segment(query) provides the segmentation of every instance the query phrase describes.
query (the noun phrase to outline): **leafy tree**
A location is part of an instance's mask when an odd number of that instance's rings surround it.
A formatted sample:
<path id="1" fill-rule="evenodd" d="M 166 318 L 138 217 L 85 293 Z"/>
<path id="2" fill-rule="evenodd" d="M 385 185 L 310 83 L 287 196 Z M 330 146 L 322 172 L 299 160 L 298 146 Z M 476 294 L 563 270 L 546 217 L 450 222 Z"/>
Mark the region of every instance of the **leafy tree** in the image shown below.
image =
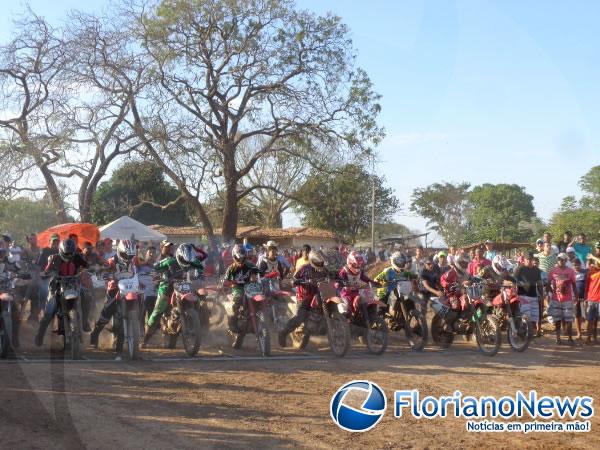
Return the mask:
<path id="1" fill-rule="evenodd" d="M 525 188 L 514 184 L 500 184 L 496 185 L 486 184 L 474 187 L 467 197 L 469 206 L 467 212 L 468 232 L 467 237 L 472 241 L 488 239 L 503 241 L 520 241 L 532 238 L 529 230 L 520 226 L 521 223 L 531 221 L 535 216 L 533 204 L 533 197 L 525 192 Z"/>
<path id="2" fill-rule="evenodd" d="M 347 164 L 325 179 L 319 171 L 313 171 L 296 195 L 299 201 L 296 206 L 297 211 L 302 215 L 302 221 L 304 225 L 317 227 L 335 232 L 343 238 L 353 243 L 361 233 L 370 230 L 371 222 L 372 188 L 371 184 L 373 177 L 360 166 L 353 164 Z M 376 222 L 381 223 L 390 222 L 393 215 L 400 207 L 398 199 L 394 196 L 393 189 L 386 187 L 384 178 L 375 176 L 375 204 Z"/>
<path id="3" fill-rule="evenodd" d="M 106 224 L 122 216 L 127 215 L 145 224 L 158 224 L 180 226 L 191 224 L 185 202 L 179 191 L 164 179 L 164 175 L 159 166 L 150 161 L 130 161 L 125 163 L 113 173 L 110 179 L 100 185 L 94 196 L 91 208 L 93 223 Z"/>
<path id="4" fill-rule="evenodd" d="M 580 188 L 587 194 L 582 197 L 581 202 L 582 206 L 586 207 L 600 209 L 600 164 L 590 169 L 588 173 L 581 177 L 579 184 Z"/>
<path id="5" fill-rule="evenodd" d="M 430 229 L 439 233 L 443 238 L 447 245 L 453 245 L 460 244 L 464 240 L 467 227 L 465 220 L 465 216 L 468 204 L 468 192 L 471 184 L 465 182 L 458 184 L 445 182 L 443 183 L 435 183 L 425 188 L 418 188 L 414 190 L 411 199 L 411 211 L 417 213 L 428 220 L 427 224 Z"/>
<path id="6" fill-rule="evenodd" d="M 358 67 L 349 31 L 340 18 L 329 14 L 322 16 L 298 9 L 291 0 L 237 0 L 217 1 L 195 0 L 162 0 L 155 9 L 130 1 L 131 32 L 137 39 L 147 61 L 149 80 L 148 99 L 138 102 L 133 97 L 131 105 L 135 128 L 147 150 L 185 195 L 184 186 L 198 186 L 201 171 L 192 172 L 192 176 L 184 179 L 171 169 L 183 151 L 194 153 L 196 160 L 217 162 L 223 174 L 219 188 L 223 191 L 222 235 L 226 241 L 236 236 L 240 200 L 259 187 L 242 182 L 259 160 L 284 153 L 316 164 L 325 157 L 351 160 L 379 141 L 384 133 L 376 122 L 380 109 L 379 100 L 366 73 Z M 244 142 L 261 136 L 264 140 L 247 159 L 239 156 Z M 195 146 L 179 146 L 170 140 L 176 130 L 184 130 L 186 135 L 194 137 Z"/>
<path id="7" fill-rule="evenodd" d="M 51 203 L 47 200 L 33 200 L 25 198 L 17 198 L 10 200 L 0 200 L 0 231 L 8 233 L 17 241 L 23 243 L 25 236 L 32 233 L 37 233 L 61 222 L 60 217 Z"/>
<path id="8" fill-rule="evenodd" d="M 589 241 L 600 240 L 600 210 L 568 203 L 567 205 L 563 205 L 558 211 L 554 213 L 550 221 L 550 225 L 548 229 L 554 237 L 562 237 L 563 233 L 568 230 L 576 234 L 581 232 L 585 233 Z"/>
<path id="9" fill-rule="evenodd" d="M 407 226 L 397 223 L 392 222 L 388 223 L 375 223 L 375 235 L 376 241 L 386 236 L 395 235 L 406 235 L 413 234 L 411 230 Z M 371 237 L 371 230 L 369 226 L 367 229 L 363 230 L 359 237 L 359 240 L 364 241 L 362 240 L 370 241 Z"/>

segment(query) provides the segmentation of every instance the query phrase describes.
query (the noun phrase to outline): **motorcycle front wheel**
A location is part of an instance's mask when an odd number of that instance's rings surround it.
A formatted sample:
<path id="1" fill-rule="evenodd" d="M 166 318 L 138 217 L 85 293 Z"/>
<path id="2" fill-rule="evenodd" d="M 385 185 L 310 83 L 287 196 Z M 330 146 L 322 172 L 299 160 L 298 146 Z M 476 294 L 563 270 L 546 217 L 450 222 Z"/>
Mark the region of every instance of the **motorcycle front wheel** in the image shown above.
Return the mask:
<path id="1" fill-rule="evenodd" d="M 422 351 L 426 343 L 428 335 L 428 329 L 426 320 L 422 313 L 416 309 L 408 310 L 408 316 L 404 326 L 405 334 L 410 346 L 413 351 Z"/>
<path id="2" fill-rule="evenodd" d="M 349 324 L 345 317 L 337 311 L 334 311 L 331 316 L 327 321 L 327 335 L 330 347 L 333 354 L 338 357 L 342 357 L 346 354 L 350 347 L 350 342 L 351 338 Z"/>
<path id="3" fill-rule="evenodd" d="M 76 360 L 81 359 L 81 329 L 79 312 L 76 307 L 72 307 L 65 317 L 64 327 L 65 333 L 64 340 L 65 338 L 65 348 L 70 348 L 70 355 L 72 360 Z"/>
<path id="4" fill-rule="evenodd" d="M 499 350 L 501 343 L 501 333 L 496 321 L 491 316 L 487 316 L 476 323 L 475 328 L 475 334 L 478 347 L 483 354 L 491 357 L 496 355 Z"/>
<path id="5" fill-rule="evenodd" d="M 372 354 L 379 355 L 384 353 L 388 344 L 388 327 L 383 317 L 379 316 L 375 316 L 372 320 L 368 321 L 365 331 L 365 339 L 368 352 Z"/>
<path id="6" fill-rule="evenodd" d="M 200 319 L 197 311 L 192 308 L 187 308 L 183 311 L 182 334 L 182 342 L 186 353 L 189 357 L 193 357 L 198 353 L 201 343 L 201 330 Z"/>
<path id="7" fill-rule="evenodd" d="M 431 334 L 433 342 L 441 347 L 441 348 L 446 349 L 452 345 L 454 337 L 454 334 L 450 332 L 446 332 L 444 328 L 445 323 L 443 318 L 438 313 L 432 318 L 431 329 Z"/>
<path id="8" fill-rule="evenodd" d="M 526 317 L 518 316 L 513 318 L 515 326 L 515 330 L 513 332 L 513 328 L 509 322 L 507 325 L 507 336 L 509 344 L 514 352 L 523 352 L 528 348 L 533 335 L 533 327 Z"/>
<path id="9" fill-rule="evenodd" d="M 270 356 L 270 337 L 265 317 L 263 311 L 261 311 L 256 313 L 256 336 L 259 350 L 262 356 Z"/>
<path id="10" fill-rule="evenodd" d="M 131 360 L 139 359 L 139 347 L 140 337 L 141 333 L 139 325 L 139 313 L 138 306 L 136 303 L 130 310 L 127 314 L 127 326 L 126 330 L 127 334 L 127 339 L 128 353 Z"/>

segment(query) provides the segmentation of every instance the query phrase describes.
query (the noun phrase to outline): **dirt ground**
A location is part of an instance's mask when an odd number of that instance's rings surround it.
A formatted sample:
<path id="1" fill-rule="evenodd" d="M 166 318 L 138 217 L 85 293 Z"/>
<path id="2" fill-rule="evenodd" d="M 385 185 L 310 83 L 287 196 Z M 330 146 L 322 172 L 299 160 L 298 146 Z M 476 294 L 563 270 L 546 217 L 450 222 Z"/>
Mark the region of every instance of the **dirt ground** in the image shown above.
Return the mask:
<path id="1" fill-rule="evenodd" d="M 256 448 L 342 448 L 347 447 L 388 448 L 464 448 L 485 447 L 508 448 L 600 448 L 599 418 L 592 418 L 592 432 L 563 434 L 545 433 L 467 433 L 464 419 L 451 418 L 430 420 L 407 417 L 395 419 L 391 411 L 393 391 L 397 389 L 419 389 L 422 395 L 450 395 L 457 389 L 468 395 L 514 395 L 516 390 L 536 389 L 542 395 L 599 395 L 600 347 L 556 347 L 550 337 L 536 339 L 529 350 L 521 354 L 511 352 L 505 343 L 497 357 L 489 358 L 477 352 L 474 344 L 460 340 L 446 352 L 431 347 L 421 353 L 411 352 L 402 337 L 393 337 L 388 353 L 380 357 L 367 355 L 360 343 L 355 343 L 351 352 L 344 360 L 329 356 L 323 341 L 310 345 L 307 352 L 276 349 L 271 359 L 252 358 L 256 355 L 254 340 L 249 335 L 242 351 L 230 351 L 223 336 L 215 338 L 195 359 L 184 358 L 182 349 L 166 351 L 155 348 L 144 352 L 145 361 L 114 362 L 109 351 L 86 351 L 87 361 L 63 361 L 60 352 L 51 352 L 49 346 L 34 350 L 29 346 L 31 331 L 26 327 L 23 334 L 24 348 L 18 361 L 0 361 L 0 430 L 3 448 Z M 340 430 L 329 417 L 330 398 L 341 385 L 354 379 L 366 379 L 379 383 L 388 397 L 388 412 L 376 428 L 364 434 L 353 434 Z"/>

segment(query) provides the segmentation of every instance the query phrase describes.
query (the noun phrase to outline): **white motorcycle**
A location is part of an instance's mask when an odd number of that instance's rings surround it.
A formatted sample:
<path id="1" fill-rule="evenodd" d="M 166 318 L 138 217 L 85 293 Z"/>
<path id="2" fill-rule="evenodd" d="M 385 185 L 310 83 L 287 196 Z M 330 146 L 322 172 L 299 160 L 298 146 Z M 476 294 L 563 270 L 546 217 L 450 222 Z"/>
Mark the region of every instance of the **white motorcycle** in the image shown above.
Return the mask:
<path id="1" fill-rule="evenodd" d="M 127 271 L 115 274 L 114 278 L 118 286 L 118 291 L 116 299 L 118 303 L 117 313 L 113 320 L 113 333 L 117 334 L 122 326 L 124 342 L 127 346 L 129 358 L 134 360 L 139 358 L 139 345 L 141 336 L 140 321 L 140 306 L 143 301 L 137 272 L 131 271 Z"/>

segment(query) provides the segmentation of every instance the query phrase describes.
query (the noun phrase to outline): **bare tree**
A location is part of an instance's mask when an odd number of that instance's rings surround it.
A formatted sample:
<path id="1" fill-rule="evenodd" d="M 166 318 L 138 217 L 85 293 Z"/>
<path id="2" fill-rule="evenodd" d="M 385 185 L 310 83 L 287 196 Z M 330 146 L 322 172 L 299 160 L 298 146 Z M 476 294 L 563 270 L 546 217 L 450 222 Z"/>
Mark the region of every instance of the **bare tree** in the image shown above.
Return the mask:
<path id="1" fill-rule="evenodd" d="M 53 166 L 62 159 L 60 149 L 64 144 L 60 138 L 46 134 L 47 117 L 52 114 L 55 102 L 59 101 L 64 92 L 56 81 L 65 64 L 64 42 L 54 32 L 44 20 L 29 10 L 26 17 L 16 24 L 15 37 L 6 45 L 0 47 L 0 108 L 3 112 L 0 122 L 0 138 L 2 158 L 13 161 L 13 179 L 4 184 L 4 189 L 12 193 L 17 192 L 47 191 L 60 220 L 67 221 L 67 215 L 63 194 L 53 172 Z M 22 181 L 31 179 L 31 170 L 35 170 L 38 175 L 35 179 L 40 183 L 33 186 Z"/>
<path id="2" fill-rule="evenodd" d="M 283 153 L 310 161 L 327 149 L 329 158 L 350 159 L 362 152 L 383 135 L 375 120 L 379 110 L 378 99 L 366 74 L 354 65 L 354 52 L 347 30 L 338 17 L 329 15 L 322 17 L 297 9 L 287 0 L 207 1 L 182 0 L 177 2 L 141 2 L 130 1 L 126 4 L 129 14 L 136 22 L 131 29 L 139 38 L 151 65 L 150 73 L 157 88 L 152 91 L 152 101 L 143 103 L 136 100 L 138 133 L 148 133 L 153 127 L 152 112 L 144 111 L 148 105 L 171 103 L 179 109 L 179 114 L 196 133 L 199 140 L 194 147 L 205 161 L 218 163 L 223 173 L 224 209 L 222 228 L 224 240 L 235 238 L 240 196 L 249 195 L 251 186 L 239 187 L 260 160 Z M 240 144 L 256 137 L 263 137 L 263 144 L 248 158 L 238 158 Z M 181 183 L 169 173 L 167 163 L 164 171 L 181 187 Z M 285 145 L 292 141 L 302 142 L 301 146 Z M 149 150 L 156 157 L 157 151 Z"/>

